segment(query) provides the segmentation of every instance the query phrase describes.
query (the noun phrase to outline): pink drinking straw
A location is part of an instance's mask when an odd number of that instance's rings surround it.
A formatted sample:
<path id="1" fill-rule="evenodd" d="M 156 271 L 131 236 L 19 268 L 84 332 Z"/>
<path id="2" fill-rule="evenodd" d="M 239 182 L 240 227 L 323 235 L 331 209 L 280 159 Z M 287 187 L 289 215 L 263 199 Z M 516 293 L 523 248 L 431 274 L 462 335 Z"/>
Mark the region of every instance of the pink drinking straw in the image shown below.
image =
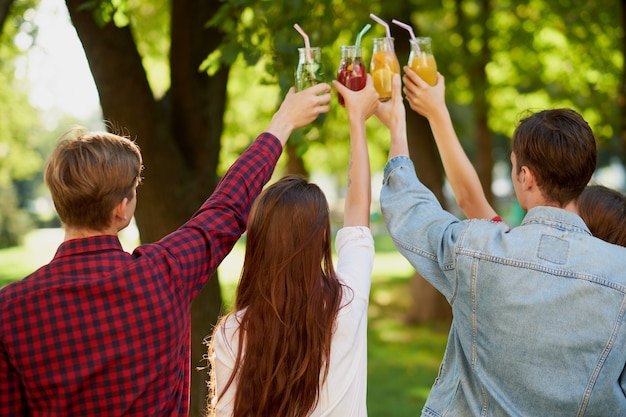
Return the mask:
<path id="1" fill-rule="evenodd" d="M 378 17 L 372 13 L 370 13 L 369 17 L 376 21 L 378 23 L 384 26 L 386 30 L 386 37 L 389 38 L 391 37 L 389 25 L 383 20 Z"/>
<path id="2" fill-rule="evenodd" d="M 409 31 L 412 40 L 415 40 L 416 38 L 414 34 L 413 29 L 410 25 L 406 24 L 395 19 L 393 19 L 392 22 L 397 25 Z M 419 54 L 420 50 L 420 49 L 416 42 L 414 44 Z"/>
<path id="3" fill-rule="evenodd" d="M 390 47 L 393 52 L 393 45 L 391 42 L 391 37 L 390 28 L 388 24 L 383 20 L 378 17 L 372 13 L 370 13 L 369 17 L 376 21 L 378 23 L 384 26 L 386 30 L 386 36 Z"/>
<path id="4" fill-rule="evenodd" d="M 295 25 L 294 23 L 294 28 L 301 34 L 304 39 L 305 43 L 306 52 L 307 58 L 308 63 L 312 63 L 311 51 L 309 39 L 308 35 L 304 32 L 300 26 L 296 23 Z"/>

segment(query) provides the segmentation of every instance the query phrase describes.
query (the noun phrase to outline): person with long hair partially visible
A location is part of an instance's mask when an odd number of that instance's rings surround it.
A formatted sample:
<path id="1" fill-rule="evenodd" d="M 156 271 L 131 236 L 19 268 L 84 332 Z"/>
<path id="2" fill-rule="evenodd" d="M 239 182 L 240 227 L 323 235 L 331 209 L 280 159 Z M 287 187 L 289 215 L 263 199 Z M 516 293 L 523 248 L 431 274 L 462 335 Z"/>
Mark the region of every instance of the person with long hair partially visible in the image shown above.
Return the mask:
<path id="1" fill-rule="evenodd" d="M 244 263 L 235 298 L 234 310 L 219 321 L 208 344 L 211 367 L 211 384 L 208 405 L 208 415 L 241 417 L 262 416 L 298 417 L 313 416 L 366 416 L 367 348 L 367 312 L 375 245 L 369 227 L 371 195 L 371 184 L 365 122 L 378 109 L 378 95 L 369 76 L 364 90 L 352 92 L 335 81 L 335 88 L 344 96 L 350 123 L 350 159 L 343 227 L 337 233 L 335 244 L 338 256 L 336 270 L 333 266 L 330 212 L 326 197 L 318 186 L 298 176 L 290 175 L 281 179 L 262 192 L 253 205 L 248 223 Z"/>
<path id="2" fill-rule="evenodd" d="M 594 184 L 586 187 L 578 198 L 577 203 L 578 213 L 585 222 L 593 235 L 608 242 L 626 247 L 626 196 L 618 191 L 598 184 Z"/>

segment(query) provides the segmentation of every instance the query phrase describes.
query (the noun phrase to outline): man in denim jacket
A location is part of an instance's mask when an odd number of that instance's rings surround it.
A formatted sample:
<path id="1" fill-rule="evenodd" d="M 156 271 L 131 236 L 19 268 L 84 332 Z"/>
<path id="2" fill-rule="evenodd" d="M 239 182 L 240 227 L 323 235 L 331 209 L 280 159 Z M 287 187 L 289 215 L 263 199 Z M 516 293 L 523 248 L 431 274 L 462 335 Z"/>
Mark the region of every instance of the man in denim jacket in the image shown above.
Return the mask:
<path id="1" fill-rule="evenodd" d="M 613 417 L 626 415 L 626 327 L 624 318 L 626 310 L 626 249 L 593 237 L 577 212 L 576 200 L 596 168 L 596 146 L 592 131 L 580 115 L 569 109 L 546 110 L 529 116 L 521 121 L 513 136 L 511 176 L 519 203 L 527 213 L 521 225 L 511 229 L 503 223 L 486 220 L 460 220 L 442 209 L 435 197 L 418 179 L 408 153 L 404 107 L 398 93 L 388 105 L 394 109 L 383 121 L 392 131 L 390 152 L 381 193 L 381 204 L 387 227 L 398 249 L 424 277 L 444 295 L 452 307 L 454 316 L 442 366 L 422 412 L 422 416 L 539 416 L 543 417 L 578 416 Z M 395 86 L 399 93 L 399 76 Z"/>

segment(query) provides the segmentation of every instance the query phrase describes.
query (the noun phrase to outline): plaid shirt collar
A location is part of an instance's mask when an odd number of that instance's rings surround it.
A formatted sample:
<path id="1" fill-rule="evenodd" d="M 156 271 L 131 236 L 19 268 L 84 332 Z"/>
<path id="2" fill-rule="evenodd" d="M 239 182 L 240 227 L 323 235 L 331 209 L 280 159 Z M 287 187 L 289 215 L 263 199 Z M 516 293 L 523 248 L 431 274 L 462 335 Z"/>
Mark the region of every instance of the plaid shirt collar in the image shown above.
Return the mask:
<path id="1" fill-rule="evenodd" d="M 110 251 L 124 251 L 118 237 L 113 235 L 99 235 L 90 237 L 73 239 L 63 242 L 58 248 L 54 257 L 54 260 L 77 255 L 82 255 L 90 253 Z"/>

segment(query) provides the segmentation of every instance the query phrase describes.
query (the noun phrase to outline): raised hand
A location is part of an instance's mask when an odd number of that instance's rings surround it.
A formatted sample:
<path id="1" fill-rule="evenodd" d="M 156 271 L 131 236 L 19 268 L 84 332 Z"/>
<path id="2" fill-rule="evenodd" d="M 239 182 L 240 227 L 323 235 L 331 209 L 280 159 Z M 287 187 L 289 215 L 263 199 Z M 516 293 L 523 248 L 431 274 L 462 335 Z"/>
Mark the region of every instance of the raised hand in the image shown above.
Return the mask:
<path id="1" fill-rule="evenodd" d="M 445 111 L 446 107 L 445 100 L 445 79 L 439 72 L 437 75 L 437 85 L 431 86 L 425 81 L 414 71 L 409 66 L 404 66 L 404 86 L 403 90 L 411 109 L 429 119 L 434 116 L 436 112 Z"/>
<path id="2" fill-rule="evenodd" d="M 345 107 L 351 121 L 365 121 L 375 113 L 379 104 L 379 93 L 374 89 L 373 80 L 370 74 L 367 74 L 366 86 L 362 89 L 358 91 L 351 90 L 343 85 L 338 80 L 333 80 L 333 87 L 344 97 Z"/>
<path id="3" fill-rule="evenodd" d="M 274 115 L 266 130 L 278 138 L 284 145 L 287 141 L 292 131 L 298 128 L 303 127 L 311 123 L 321 114 L 328 112 L 330 108 L 331 93 L 331 88 L 329 84 L 325 83 L 321 83 L 299 92 L 295 92 L 295 88 L 291 87 L 278 110 Z"/>

